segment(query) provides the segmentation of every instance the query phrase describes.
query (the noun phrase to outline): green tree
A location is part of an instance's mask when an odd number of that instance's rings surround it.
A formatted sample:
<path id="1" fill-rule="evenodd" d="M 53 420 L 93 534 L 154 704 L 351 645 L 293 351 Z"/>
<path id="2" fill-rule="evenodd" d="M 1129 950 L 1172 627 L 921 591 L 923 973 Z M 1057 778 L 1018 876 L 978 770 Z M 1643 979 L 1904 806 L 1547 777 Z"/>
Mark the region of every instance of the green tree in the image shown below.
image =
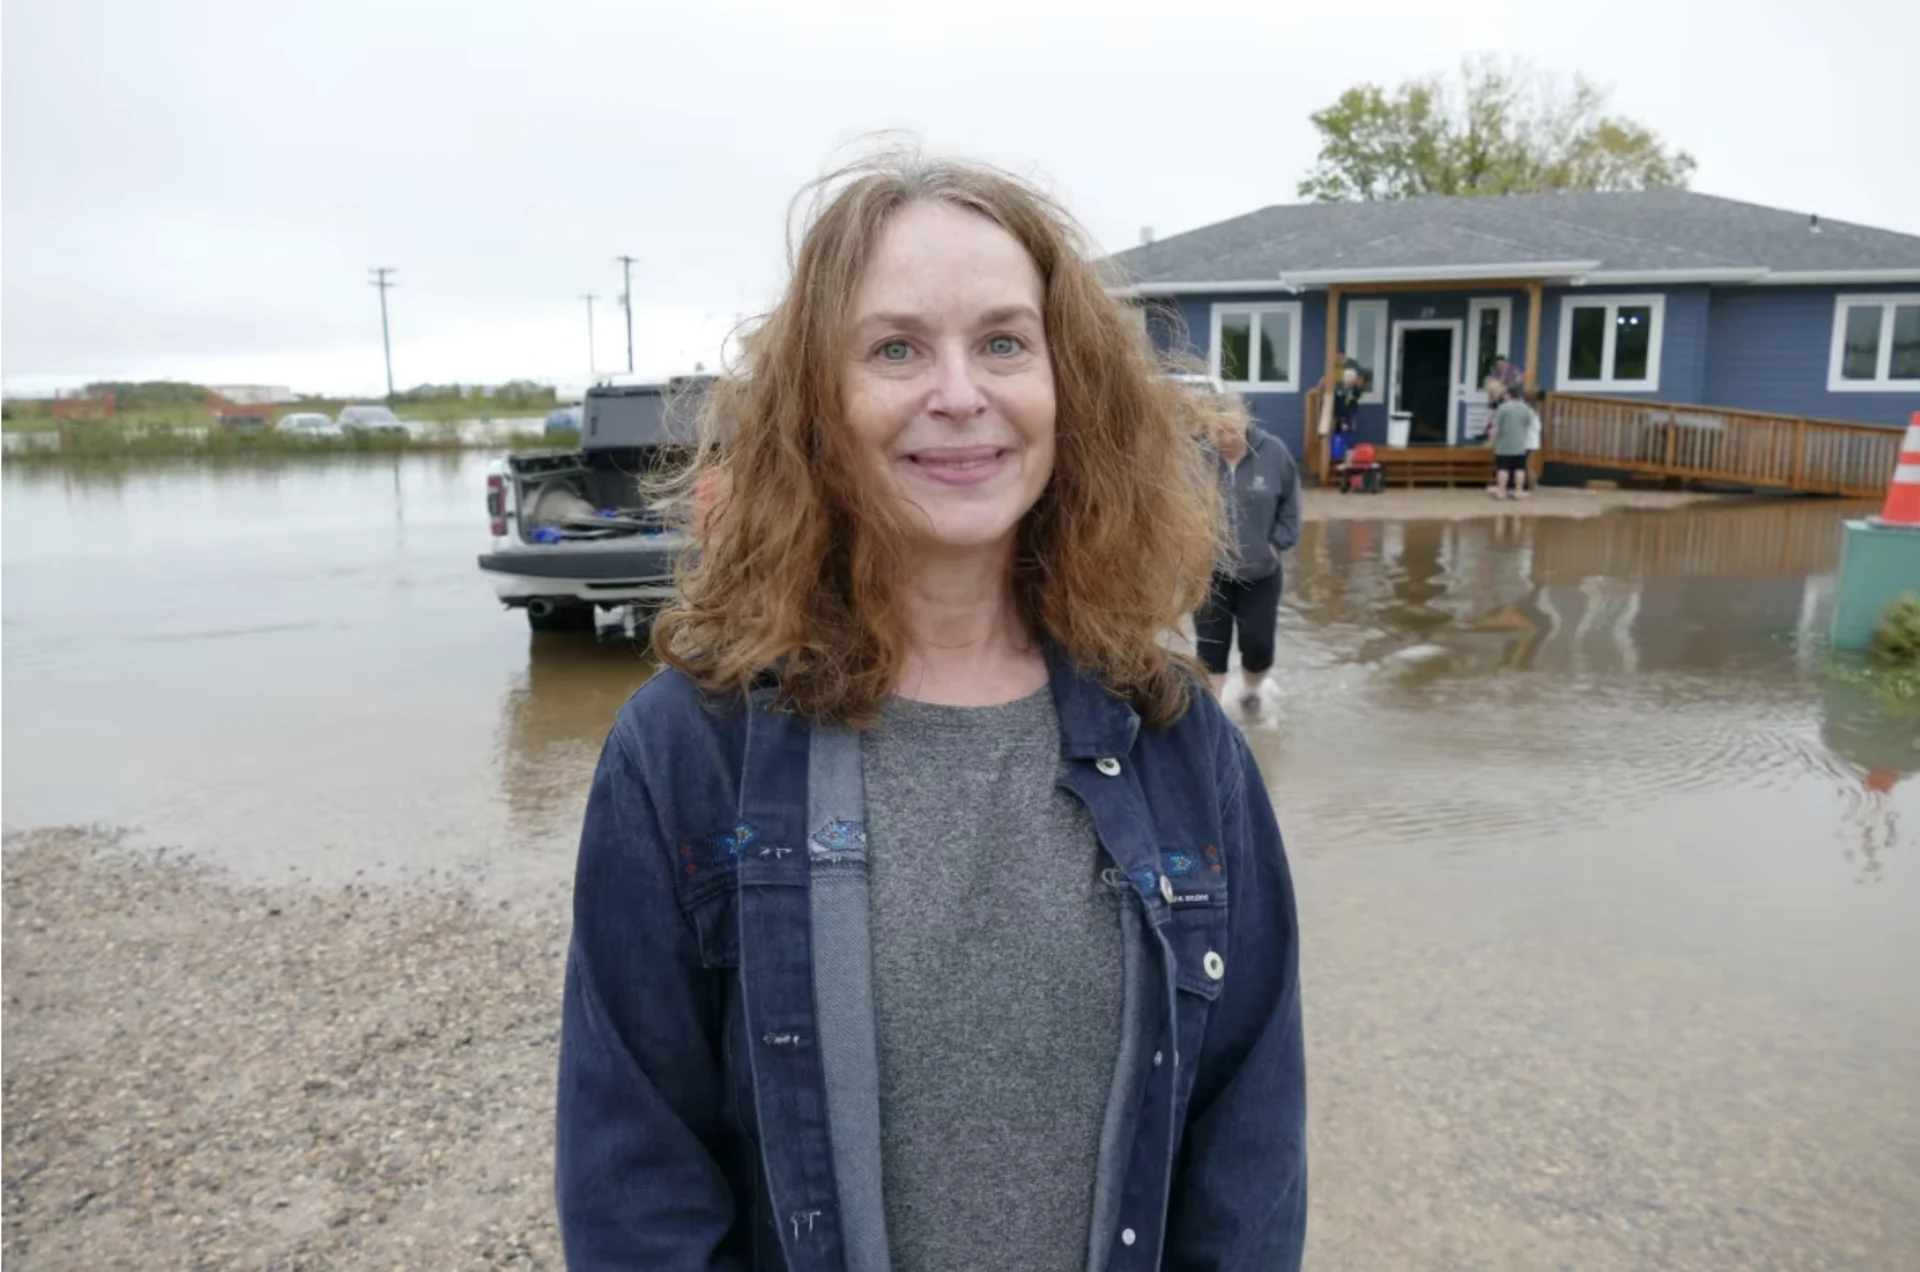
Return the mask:
<path id="1" fill-rule="evenodd" d="M 1492 56 L 1464 60 L 1455 83 L 1434 77 L 1406 81 L 1391 92 L 1369 83 L 1348 89 L 1335 103 L 1309 117 L 1322 138 L 1318 160 L 1297 188 L 1300 196 L 1318 201 L 1369 201 L 1433 195 L 1482 195 L 1580 190 L 1630 190 L 1685 186 L 1696 165 L 1688 153 L 1668 147 L 1652 130 L 1632 120 L 1608 114 L 1606 92 L 1577 75 L 1568 82 Z"/>

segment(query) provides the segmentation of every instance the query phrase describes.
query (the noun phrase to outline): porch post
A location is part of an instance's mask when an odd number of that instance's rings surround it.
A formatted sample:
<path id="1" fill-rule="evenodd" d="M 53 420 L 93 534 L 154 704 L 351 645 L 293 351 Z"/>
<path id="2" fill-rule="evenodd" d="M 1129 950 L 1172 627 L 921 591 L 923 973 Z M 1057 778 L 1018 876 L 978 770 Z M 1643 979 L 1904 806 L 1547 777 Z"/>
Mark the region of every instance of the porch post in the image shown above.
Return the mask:
<path id="1" fill-rule="evenodd" d="M 1529 309 L 1526 360 L 1524 366 L 1524 390 L 1530 396 L 1536 391 L 1538 383 L 1538 362 L 1543 290 L 1541 282 L 1536 279 L 1528 282 L 1527 289 Z M 1537 489 L 1544 466 L 1544 452 L 1553 434 L 1550 409 L 1543 423 L 1542 448 L 1530 454 L 1528 464 L 1530 489 Z"/>
<path id="2" fill-rule="evenodd" d="M 1341 371 L 1336 362 L 1336 352 L 1340 343 L 1338 322 L 1343 290 L 1339 285 L 1329 287 L 1327 314 L 1327 337 L 1325 353 L 1325 387 L 1330 390 L 1336 382 Z"/>
<path id="3" fill-rule="evenodd" d="M 1536 279 L 1526 283 L 1529 307 L 1526 354 L 1524 366 L 1524 389 L 1530 394 L 1536 391 L 1538 383 L 1538 370 L 1539 342 L 1543 301 L 1543 289 L 1540 280 Z"/>

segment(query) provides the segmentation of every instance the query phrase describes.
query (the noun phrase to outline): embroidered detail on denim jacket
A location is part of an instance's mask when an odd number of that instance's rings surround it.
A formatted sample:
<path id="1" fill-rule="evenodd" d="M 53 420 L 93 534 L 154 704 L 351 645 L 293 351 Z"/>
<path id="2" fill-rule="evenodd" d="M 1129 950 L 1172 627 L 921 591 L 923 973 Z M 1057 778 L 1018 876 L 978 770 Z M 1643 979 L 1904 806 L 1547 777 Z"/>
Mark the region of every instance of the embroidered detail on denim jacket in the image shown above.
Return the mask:
<path id="1" fill-rule="evenodd" d="M 679 851 L 685 873 L 692 876 L 707 866 L 718 866 L 737 859 L 743 851 L 755 844 L 760 838 L 759 829 L 750 822 L 740 821 L 730 828 L 688 843 L 682 843 Z"/>
<path id="2" fill-rule="evenodd" d="M 1178 878 L 1190 874 L 1195 868 L 1197 863 L 1192 856 L 1181 852 L 1168 852 L 1162 854 L 1162 868 L 1167 875 Z"/>

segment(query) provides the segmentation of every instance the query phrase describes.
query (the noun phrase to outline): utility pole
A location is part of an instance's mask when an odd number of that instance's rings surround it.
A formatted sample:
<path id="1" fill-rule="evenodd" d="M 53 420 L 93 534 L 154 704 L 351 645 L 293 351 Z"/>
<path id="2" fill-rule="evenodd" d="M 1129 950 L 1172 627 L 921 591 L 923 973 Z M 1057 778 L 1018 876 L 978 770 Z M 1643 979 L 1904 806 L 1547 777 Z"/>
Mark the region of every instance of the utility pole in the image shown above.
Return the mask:
<path id="1" fill-rule="evenodd" d="M 627 343 L 627 371 L 632 374 L 634 368 L 631 290 L 631 266 L 636 258 L 626 255 L 621 255 L 614 258 L 623 265 L 623 284 L 622 305 L 625 310 Z"/>
<path id="2" fill-rule="evenodd" d="M 587 323 L 587 330 L 589 345 L 589 370 L 590 380 L 597 374 L 595 364 L 595 348 L 593 314 L 593 303 L 596 298 L 595 294 L 590 293 L 582 295 L 586 303 Z"/>
<path id="3" fill-rule="evenodd" d="M 368 271 L 374 276 L 369 283 L 379 289 L 381 311 L 383 346 L 385 357 L 387 387 L 386 402 L 391 405 L 394 393 L 386 292 L 397 284 L 388 280 L 388 275 L 398 272 L 395 267 L 376 267 Z"/>

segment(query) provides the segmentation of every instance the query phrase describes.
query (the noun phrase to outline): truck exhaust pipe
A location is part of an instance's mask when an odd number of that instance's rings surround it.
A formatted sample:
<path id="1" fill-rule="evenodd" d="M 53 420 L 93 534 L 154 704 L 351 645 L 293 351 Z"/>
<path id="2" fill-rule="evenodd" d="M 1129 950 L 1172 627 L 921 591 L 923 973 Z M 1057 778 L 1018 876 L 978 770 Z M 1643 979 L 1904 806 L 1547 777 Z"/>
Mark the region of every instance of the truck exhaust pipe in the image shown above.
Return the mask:
<path id="1" fill-rule="evenodd" d="M 552 615 L 554 611 L 554 605 L 552 601 L 542 598 L 538 598 L 528 601 L 527 608 L 529 614 L 535 618 L 544 619 Z"/>

